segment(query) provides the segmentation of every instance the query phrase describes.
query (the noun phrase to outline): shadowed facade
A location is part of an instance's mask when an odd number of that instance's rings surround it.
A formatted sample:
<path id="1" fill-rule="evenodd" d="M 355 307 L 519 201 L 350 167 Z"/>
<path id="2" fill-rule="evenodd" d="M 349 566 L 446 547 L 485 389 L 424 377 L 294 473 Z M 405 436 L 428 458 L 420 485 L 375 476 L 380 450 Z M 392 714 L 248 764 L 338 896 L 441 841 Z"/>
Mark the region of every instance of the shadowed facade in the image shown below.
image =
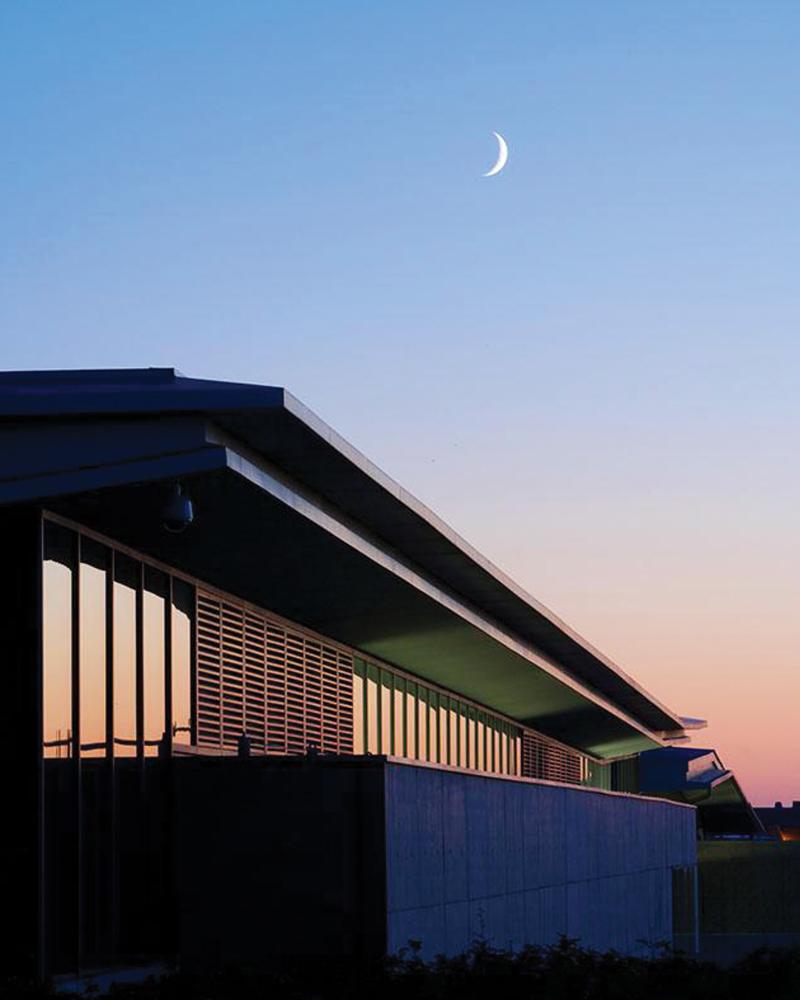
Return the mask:
<path id="1" fill-rule="evenodd" d="M 642 914 L 610 921 L 600 894 L 581 896 L 576 884 L 595 879 L 643 879 L 658 933 L 672 932 L 674 871 L 693 868 L 693 809 L 606 794 L 591 785 L 624 791 L 624 761 L 683 737 L 696 722 L 676 715 L 504 575 L 282 389 L 193 380 L 168 371 L 8 373 L 0 378 L 0 504 L 6 549 L 18 573 L 3 602 L 12 693 L 5 747 L 14 760 L 21 823 L 7 838 L 25 876 L 6 873 L 7 884 L 26 916 L 11 951 L 44 974 L 151 956 L 199 955 L 186 902 L 190 882 L 182 876 L 191 845 L 209 842 L 207 884 L 221 885 L 226 834 L 244 817 L 256 824 L 278 820 L 284 828 L 337 829 L 326 806 L 325 781 L 375 782 L 370 804 L 356 796 L 344 817 L 338 856 L 345 859 L 358 830 L 370 829 L 370 866 L 351 865 L 324 906 L 341 916 L 355 897 L 379 920 L 356 921 L 346 951 L 391 951 L 407 933 L 449 949 L 468 945 L 487 856 L 459 895 L 399 907 L 392 886 L 414 875 L 395 839 L 414 803 L 402 804 L 412 781 L 415 802 L 440 800 L 462 787 L 485 804 L 500 794 L 503 809 L 534 815 L 550 781 L 560 806 L 536 843 L 562 844 L 581 830 L 554 882 L 507 888 L 484 921 L 493 935 L 518 943 L 606 923 L 615 941 L 635 941 Z M 600 830 L 615 814 L 638 830 L 652 853 L 635 869 L 584 863 L 586 854 L 613 855 Z M 302 867 L 263 850 L 257 863 L 288 899 Z M 313 771 L 315 784 L 300 822 L 277 776 L 303 781 Z M 164 510 L 180 489 L 194 513 L 184 531 L 164 530 Z M 322 947 L 320 934 L 292 932 L 302 908 L 285 908 L 292 948 L 312 954 Z M 524 893 L 561 888 L 541 918 L 519 917 Z M 204 798 L 225 761 L 237 799 Z M 530 838 L 509 819 L 507 853 L 531 856 Z M 441 837 L 456 844 L 458 822 L 442 817 Z M 311 754 L 305 769 L 281 770 L 281 762 Z"/>

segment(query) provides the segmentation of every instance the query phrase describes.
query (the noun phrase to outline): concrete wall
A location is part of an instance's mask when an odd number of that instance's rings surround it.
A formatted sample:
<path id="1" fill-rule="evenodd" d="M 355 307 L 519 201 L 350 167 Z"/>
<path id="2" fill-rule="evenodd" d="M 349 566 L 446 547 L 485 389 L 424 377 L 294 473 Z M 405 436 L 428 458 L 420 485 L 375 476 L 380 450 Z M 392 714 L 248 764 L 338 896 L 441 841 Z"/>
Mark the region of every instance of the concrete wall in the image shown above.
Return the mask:
<path id="1" fill-rule="evenodd" d="M 388 761 L 380 757 L 296 759 L 211 757 L 174 761 L 175 894 L 177 946 L 184 968 L 212 968 L 229 963 L 260 966 L 291 957 L 372 956 L 401 949 L 411 938 L 422 941 L 424 956 L 464 951 L 480 935 L 500 948 L 552 942 L 563 932 L 590 947 L 647 953 L 647 943 L 672 939 L 672 867 L 696 863 L 695 817 L 693 808 L 617 794 Z"/>
<path id="2" fill-rule="evenodd" d="M 800 842 L 760 841 L 706 841 L 699 844 L 701 950 L 704 957 L 725 962 L 734 960 L 758 947 L 785 947 L 800 946 Z"/>
<path id="3" fill-rule="evenodd" d="M 387 948 L 393 953 L 413 939 L 422 942 L 423 956 L 459 953 L 481 936 L 497 947 L 517 949 L 527 944 L 547 944 L 566 934 L 593 948 L 648 954 L 648 943 L 672 940 L 672 867 L 696 864 L 695 810 L 671 803 L 599 791 L 492 778 L 420 766 L 390 763 L 386 766 Z"/>

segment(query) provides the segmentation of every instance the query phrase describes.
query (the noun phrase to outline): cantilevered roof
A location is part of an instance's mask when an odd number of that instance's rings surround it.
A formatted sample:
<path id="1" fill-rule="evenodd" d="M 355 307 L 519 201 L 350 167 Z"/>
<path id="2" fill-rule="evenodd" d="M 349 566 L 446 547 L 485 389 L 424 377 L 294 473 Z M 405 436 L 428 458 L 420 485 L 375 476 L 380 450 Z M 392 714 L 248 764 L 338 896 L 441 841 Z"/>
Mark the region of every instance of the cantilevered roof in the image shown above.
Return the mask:
<path id="1" fill-rule="evenodd" d="M 714 835 L 756 835 L 765 833 L 762 823 L 743 791 L 733 771 L 725 767 L 715 750 L 709 748 L 689 747 L 664 747 L 641 754 L 638 761 L 639 787 L 641 792 L 695 805 L 700 809 L 702 825 L 706 833 Z"/>
<path id="2" fill-rule="evenodd" d="M 385 568 L 457 618 L 490 639 L 480 655 L 489 663 L 498 644 L 529 661 L 529 669 L 547 673 L 549 682 L 565 686 L 639 731 L 639 749 L 703 724 L 679 717 L 473 548 L 424 505 L 392 480 L 283 388 L 186 378 L 172 369 L 141 369 L 0 373 L 0 437 L 7 460 L 0 472 L 0 503 L 75 497 L 106 488 L 126 489 L 139 482 L 193 475 L 222 475 L 223 468 L 344 541 L 374 563 L 389 559 Z M 388 641 L 389 632 L 403 633 L 399 592 L 387 604 L 369 636 L 339 616 L 307 623 L 412 670 L 408 657 L 425 660 L 415 671 L 436 680 L 430 657 L 442 657 L 447 640 L 424 647 Z M 498 665 L 497 678 L 505 677 L 505 695 L 496 690 L 504 712 L 514 715 L 508 693 L 516 690 L 525 703 L 523 674 L 512 684 Z M 424 616 L 430 634 L 445 635 L 444 619 L 428 609 Z M 87 506 L 64 499 L 57 501 L 67 514 L 86 515 Z M 242 515 L 258 521 L 260 508 L 248 505 L 242 495 Z M 107 514 L 97 513 L 98 527 L 112 527 Z M 438 679 L 458 687 L 452 670 Z M 528 707 L 516 716 L 535 724 Z M 460 663 L 469 655 L 468 644 L 459 650 Z M 386 608 L 397 606 L 397 622 Z M 147 452 L 146 467 L 135 461 Z M 202 417 L 203 431 L 199 437 L 197 419 Z M 598 741 L 586 747 L 598 753 Z M 159 538 L 160 549 L 170 544 Z"/>

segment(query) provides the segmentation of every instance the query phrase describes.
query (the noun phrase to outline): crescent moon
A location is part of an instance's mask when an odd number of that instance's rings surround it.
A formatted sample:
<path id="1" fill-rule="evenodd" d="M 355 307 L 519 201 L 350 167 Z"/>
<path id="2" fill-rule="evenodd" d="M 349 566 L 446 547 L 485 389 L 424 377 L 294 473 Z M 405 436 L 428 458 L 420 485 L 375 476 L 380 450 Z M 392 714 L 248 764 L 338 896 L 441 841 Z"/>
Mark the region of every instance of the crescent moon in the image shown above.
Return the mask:
<path id="1" fill-rule="evenodd" d="M 502 136 L 497 132 L 493 132 L 498 142 L 499 149 L 497 161 L 493 167 L 487 172 L 482 175 L 485 177 L 490 177 L 499 173 L 505 167 L 508 157 L 508 147 L 506 142 Z"/>

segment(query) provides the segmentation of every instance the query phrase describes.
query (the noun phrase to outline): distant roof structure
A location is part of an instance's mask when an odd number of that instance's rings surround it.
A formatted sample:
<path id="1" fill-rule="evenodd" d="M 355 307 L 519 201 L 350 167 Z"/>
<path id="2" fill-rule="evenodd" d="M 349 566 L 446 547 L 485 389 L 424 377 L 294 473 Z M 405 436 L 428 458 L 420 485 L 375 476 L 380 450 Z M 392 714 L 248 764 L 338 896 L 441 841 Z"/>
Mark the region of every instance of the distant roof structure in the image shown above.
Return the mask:
<path id="1" fill-rule="evenodd" d="M 4 372 L 0 374 L 0 438 L 6 457 L 0 476 L 0 503 L 45 502 L 71 515 L 96 509 L 80 499 L 107 489 L 119 489 L 121 505 L 135 484 L 181 477 L 208 477 L 231 474 L 331 533 L 452 612 L 546 674 L 640 731 L 639 748 L 685 737 L 685 731 L 706 723 L 677 715 L 476 550 L 416 498 L 401 487 L 283 388 L 189 378 L 170 368 Z M 522 673 L 511 671 L 508 660 L 501 689 L 475 691 L 507 713 L 534 697 Z M 384 608 L 379 637 L 363 632 L 363 647 L 403 666 L 404 647 L 383 640 L 392 627 Z M 586 737 L 587 752 L 611 756 L 634 747 L 609 735 Z M 328 622 L 308 622 L 358 646 L 359 631 L 333 611 Z M 429 614 L 425 625 L 430 634 L 445 627 L 445 619 Z M 256 508 L 248 498 L 247 516 L 256 517 Z M 231 484 L 227 495 L 233 498 L 239 488 Z M 428 661 L 437 648 L 431 639 Z"/>
<path id="2" fill-rule="evenodd" d="M 699 808 L 701 825 L 707 833 L 715 835 L 755 835 L 764 833 L 764 829 L 755 811 L 745 795 L 733 771 L 725 767 L 714 749 L 694 747 L 665 747 L 642 753 L 639 758 L 639 787 L 641 792 L 695 805 Z"/>
<path id="3" fill-rule="evenodd" d="M 789 805 L 784 806 L 782 802 L 776 802 L 773 807 L 756 807 L 756 814 L 768 832 L 782 840 L 789 841 L 800 841 L 800 801 L 796 800 Z"/>

